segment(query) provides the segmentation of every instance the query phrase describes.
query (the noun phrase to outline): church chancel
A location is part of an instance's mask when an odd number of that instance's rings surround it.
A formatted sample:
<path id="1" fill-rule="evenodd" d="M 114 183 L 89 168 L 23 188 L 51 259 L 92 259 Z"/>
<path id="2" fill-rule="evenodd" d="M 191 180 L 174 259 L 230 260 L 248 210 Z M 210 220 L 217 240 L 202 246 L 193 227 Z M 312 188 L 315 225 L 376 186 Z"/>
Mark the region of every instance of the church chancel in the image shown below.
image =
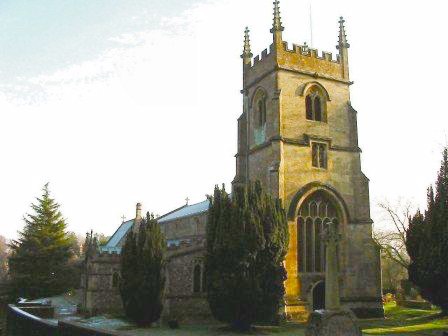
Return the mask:
<path id="1" fill-rule="evenodd" d="M 290 243 L 285 262 L 287 273 L 284 313 L 291 319 L 303 320 L 315 309 L 325 308 L 325 244 L 322 233 L 329 223 L 335 226 L 339 239 L 336 255 L 339 270 L 338 287 L 341 307 L 351 310 L 359 316 L 382 316 L 380 257 L 378 249 L 372 239 L 372 222 L 370 215 L 368 178 L 362 173 L 360 158 L 361 150 L 358 145 L 357 113 L 350 103 L 350 85 L 348 53 L 349 49 L 343 18 L 339 19 L 339 35 L 336 55 L 326 52 L 320 52 L 305 45 L 293 45 L 290 49 L 282 34 L 284 29 L 280 14 L 279 1 L 274 1 L 274 21 L 271 28 L 272 44 L 258 56 L 253 57 L 248 28 L 245 32 L 242 60 L 243 76 L 243 111 L 238 120 L 238 146 L 236 158 L 236 175 L 232 183 L 234 187 L 257 179 L 274 196 L 281 199 L 288 215 Z M 180 320 L 201 320 L 210 315 L 204 291 L 206 281 L 203 268 L 205 229 L 208 201 L 195 204 L 187 204 L 158 218 L 169 244 L 164 316 L 175 316 Z M 105 246 L 92 249 L 92 253 L 87 262 L 84 285 L 86 309 L 103 311 L 120 305 L 118 291 L 112 279 L 119 269 L 119 254 L 127 232 L 139 225 L 141 207 L 137 207 L 136 219 L 123 223 Z"/>

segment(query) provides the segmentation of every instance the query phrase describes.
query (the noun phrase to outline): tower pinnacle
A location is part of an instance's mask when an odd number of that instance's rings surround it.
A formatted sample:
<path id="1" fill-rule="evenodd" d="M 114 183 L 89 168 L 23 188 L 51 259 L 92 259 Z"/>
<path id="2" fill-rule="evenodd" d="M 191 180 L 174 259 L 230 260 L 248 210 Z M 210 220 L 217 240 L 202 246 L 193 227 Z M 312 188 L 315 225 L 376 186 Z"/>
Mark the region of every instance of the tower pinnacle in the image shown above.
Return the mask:
<path id="1" fill-rule="evenodd" d="M 347 38 L 344 25 L 345 21 L 341 15 L 339 22 L 339 37 L 338 44 L 336 47 L 339 51 L 339 57 L 342 64 L 342 77 L 347 80 L 349 80 L 349 75 L 348 54 L 348 49 L 351 45 L 347 42 Z"/>
<path id="2" fill-rule="evenodd" d="M 279 3 L 281 2 L 278 0 L 273 1 L 274 7 L 274 11 L 273 26 L 270 32 L 274 34 L 274 41 L 276 40 L 280 40 L 281 42 L 282 36 L 282 32 L 285 28 L 282 26 L 280 10 Z"/>
<path id="3" fill-rule="evenodd" d="M 250 40 L 249 33 L 250 31 L 248 27 L 247 26 L 245 30 L 244 43 L 243 53 L 241 56 L 244 62 L 244 64 L 250 64 L 253 54 L 251 53 Z"/>
<path id="4" fill-rule="evenodd" d="M 350 44 L 347 42 L 347 38 L 344 25 L 345 21 L 341 15 L 339 22 L 339 39 L 337 49 L 348 48 L 350 47 Z"/>

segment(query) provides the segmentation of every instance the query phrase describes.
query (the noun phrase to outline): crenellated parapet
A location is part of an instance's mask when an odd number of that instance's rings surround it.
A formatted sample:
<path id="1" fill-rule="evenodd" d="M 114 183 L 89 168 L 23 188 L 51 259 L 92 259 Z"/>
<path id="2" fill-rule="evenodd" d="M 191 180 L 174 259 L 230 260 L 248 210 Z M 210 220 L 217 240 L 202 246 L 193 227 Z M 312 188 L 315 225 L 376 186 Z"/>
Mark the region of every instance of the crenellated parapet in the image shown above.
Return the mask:
<path id="1" fill-rule="evenodd" d="M 316 77 L 321 77 L 344 81 L 343 74 L 343 69 L 344 65 L 339 54 L 333 55 L 333 53 L 325 51 L 320 52 L 316 49 L 310 48 L 306 45 L 292 44 L 292 49 L 287 42 L 283 42 L 278 50 L 273 43 L 268 49 L 264 49 L 261 54 L 254 57 L 252 61 L 245 66 L 245 73 L 247 81 L 246 83 L 249 87 L 252 82 L 259 80 L 260 76 L 266 75 L 275 68 L 279 68 L 284 70 L 297 72 Z"/>
<path id="2" fill-rule="evenodd" d="M 120 263 L 120 254 L 119 254 L 115 251 L 111 253 L 105 252 L 99 252 L 98 250 L 98 252 L 90 257 L 89 260 L 90 263 Z"/>
<path id="3" fill-rule="evenodd" d="M 318 78 L 319 77 L 342 82 L 349 84 L 348 65 L 348 49 L 350 46 L 347 41 L 343 18 L 341 17 L 339 23 L 339 39 L 337 47 L 338 53 L 334 57 L 332 53 L 324 51 L 320 52 L 316 49 L 310 48 L 305 44 L 303 45 L 293 44 L 291 49 L 287 42 L 282 40 L 282 33 L 284 29 L 281 20 L 280 13 L 279 0 L 274 1 L 274 2 L 274 16 L 273 25 L 271 32 L 273 35 L 273 43 L 259 55 L 252 57 L 248 27 L 245 31 L 244 48 L 242 57 L 244 60 L 244 91 L 264 76 L 268 75 L 274 71 L 280 70 L 291 71 Z"/>

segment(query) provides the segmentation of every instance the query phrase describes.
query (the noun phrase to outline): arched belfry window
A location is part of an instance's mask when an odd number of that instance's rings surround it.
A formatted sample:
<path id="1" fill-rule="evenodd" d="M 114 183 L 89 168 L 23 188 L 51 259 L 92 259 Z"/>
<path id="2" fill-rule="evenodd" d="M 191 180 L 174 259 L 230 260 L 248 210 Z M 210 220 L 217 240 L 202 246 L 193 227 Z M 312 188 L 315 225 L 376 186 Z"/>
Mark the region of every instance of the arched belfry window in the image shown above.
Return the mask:
<path id="1" fill-rule="evenodd" d="M 328 223 L 335 223 L 338 228 L 339 222 L 338 212 L 335 206 L 325 194 L 324 192 L 316 192 L 303 202 L 299 210 L 297 221 L 298 257 L 299 272 L 306 273 L 314 272 L 321 273 L 325 272 L 325 246 L 322 237 Z"/>
<path id="2" fill-rule="evenodd" d="M 307 92 L 305 100 L 306 116 L 307 119 L 310 120 L 322 122 L 327 122 L 326 109 L 326 100 L 321 88 L 315 85 L 310 88 Z"/>
<path id="3" fill-rule="evenodd" d="M 258 127 L 264 127 L 266 123 L 266 98 L 264 94 L 261 94 L 257 101 L 257 111 Z"/>
<path id="4" fill-rule="evenodd" d="M 253 116 L 252 118 L 254 127 L 258 129 L 262 128 L 266 125 L 267 119 L 267 94 L 265 90 L 260 86 L 255 92 L 252 99 L 252 108 Z"/>
<path id="5" fill-rule="evenodd" d="M 267 95 L 265 90 L 261 87 L 256 90 L 252 99 L 252 104 L 251 113 L 252 115 L 250 120 L 252 127 L 254 139 L 254 145 L 260 145 L 266 141 L 267 123 Z"/>

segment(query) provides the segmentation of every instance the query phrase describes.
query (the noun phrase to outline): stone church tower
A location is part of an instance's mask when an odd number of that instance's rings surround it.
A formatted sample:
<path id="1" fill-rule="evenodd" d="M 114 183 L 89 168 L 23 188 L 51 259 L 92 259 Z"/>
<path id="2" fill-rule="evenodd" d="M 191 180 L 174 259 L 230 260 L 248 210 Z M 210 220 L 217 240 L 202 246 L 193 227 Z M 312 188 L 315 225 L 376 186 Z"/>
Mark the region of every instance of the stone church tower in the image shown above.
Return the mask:
<path id="1" fill-rule="evenodd" d="M 290 237 L 289 249 L 285 261 L 288 277 L 286 283 L 286 313 L 293 318 L 301 318 L 313 309 L 324 308 L 324 260 L 325 252 L 321 237 L 326 223 L 332 221 L 337 223 L 341 241 L 338 253 L 341 301 L 344 306 L 353 310 L 359 317 L 383 315 L 381 300 L 381 277 L 379 251 L 372 239 L 372 221 L 370 217 L 368 178 L 362 173 L 360 159 L 361 150 L 358 146 L 357 123 L 357 113 L 351 105 L 348 54 L 349 45 L 347 41 L 343 18 L 339 22 L 338 54 L 334 60 L 331 53 L 317 51 L 306 46 L 293 45 L 292 51 L 282 37 L 283 28 L 280 15 L 279 0 L 274 2 L 274 17 L 272 29 L 273 43 L 258 56 L 252 59 L 248 28 L 246 28 L 243 55 L 243 113 L 238 120 L 238 135 L 237 172 L 232 186 L 242 185 L 250 181 L 259 180 L 272 195 L 281 199 L 287 212 Z"/>

